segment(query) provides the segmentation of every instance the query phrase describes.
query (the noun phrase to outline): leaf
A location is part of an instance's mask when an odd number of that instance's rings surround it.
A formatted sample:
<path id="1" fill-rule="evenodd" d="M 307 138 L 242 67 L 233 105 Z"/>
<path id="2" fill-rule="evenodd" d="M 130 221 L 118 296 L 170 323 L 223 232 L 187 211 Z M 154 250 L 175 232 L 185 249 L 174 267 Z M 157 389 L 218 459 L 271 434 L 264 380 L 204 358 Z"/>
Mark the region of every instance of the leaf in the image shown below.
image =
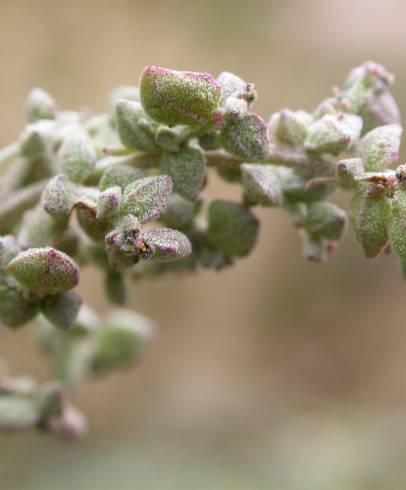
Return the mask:
<path id="1" fill-rule="evenodd" d="M 181 124 L 196 126 L 214 123 L 216 110 L 217 110 L 220 97 L 220 88 L 214 78 L 208 73 L 187 72 L 177 71 L 155 66 L 148 66 L 143 70 L 140 80 L 140 91 L 141 101 L 145 111 L 152 119 L 170 126 Z"/>
<path id="2" fill-rule="evenodd" d="M 253 164 L 241 164 L 243 189 L 250 202 L 264 206 L 280 206 L 282 203 L 283 196 L 279 173 L 278 172 L 273 165 Z"/>
<path id="3" fill-rule="evenodd" d="M 78 284 L 79 280 L 79 269 L 75 262 L 67 255 L 55 249 L 49 247 L 47 248 L 33 248 L 21 253 L 8 264 L 7 271 L 25 288 L 40 295 L 44 295 L 57 294 L 61 292 L 72 288 Z"/>
<path id="4" fill-rule="evenodd" d="M 159 262 L 168 262 L 181 259 L 191 254 L 192 248 L 190 241 L 184 234 L 176 230 L 164 228 L 148 231 L 142 234 L 140 246 L 141 248 L 143 242 L 146 247 L 148 259 Z"/>
<path id="5" fill-rule="evenodd" d="M 96 154 L 89 137 L 83 130 L 72 130 L 65 138 L 57 154 L 57 161 L 61 172 L 68 177 L 71 182 L 80 183 L 84 182 L 90 175 L 96 164 Z"/>
<path id="6" fill-rule="evenodd" d="M 189 147 L 185 147 L 176 152 L 167 152 L 163 153 L 161 161 L 163 171 L 169 175 L 172 179 L 174 190 L 183 197 L 190 200 L 195 200 L 199 194 L 204 182 L 206 166 L 206 159 L 203 153 L 198 149 Z"/>
<path id="7" fill-rule="evenodd" d="M 222 142 L 225 149 L 234 155 L 255 160 L 263 160 L 267 158 L 269 151 L 269 143 L 267 133 L 267 126 L 264 120 L 259 116 L 253 113 L 250 113 L 240 118 L 236 117 L 227 119 L 227 123 L 221 135 Z"/>
<path id="8" fill-rule="evenodd" d="M 208 212 L 208 217 L 209 221 L 207 235 L 210 245 L 230 256 L 242 257 L 247 255 L 251 251 L 255 244 L 257 239 L 259 224 L 258 220 L 247 207 L 241 204 L 227 201 L 218 200 L 211 203 Z"/>
<path id="9" fill-rule="evenodd" d="M 363 189 L 354 196 L 351 207 L 350 217 L 354 227 L 357 240 L 361 243 L 365 254 L 367 258 L 373 258 L 385 247 L 389 239 L 388 229 L 391 216 L 391 207 L 390 203 L 386 197 L 368 194 L 368 191 Z"/>
<path id="10" fill-rule="evenodd" d="M 120 99 L 116 104 L 116 123 L 117 129 L 121 142 L 127 148 L 142 151 L 151 151 L 156 150 L 158 146 L 155 140 L 155 135 L 159 125 L 149 117 L 145 112 L 141 104 L 130 100 Z"/>
<path id="11" fill-rule="evenodd" d="M 141 223 L 145 223 L 157 219 L 162 211 L 167 207 L 169 198 L 172 191 L 172 182 L 171 178 L 165 175 L 148 177 L 134 181 L 126 187 L 124 192 L 123 201 L 120 212 L 123 216 L 130 214 L 136 217 Z"/>
<path id="12" fill-rule="evenodd" d="M 329 153 L 334 155 L 338 155 L 351 147 L 360 136 L 362 128 L 362 120 L 359 116 L 343 113 L 335 115 L 327 114 L 308 127 L 308 134 L 305 143 L 306 150 L 319 153 Z"/>
<path id="13" fill-rule="evenodd" d="M 41 303 L 41 310 L 44 316 L 56 327 L 62 330 L 72 330 L 82 303 L 81 298 L 73 292 L 69 291 L 65 291 L 59 294 L 46 297 Z"/>
<path id="14" fill-rule="evenodd" d="M 357 155 L 364 161 L 364 167 L 366 171 L 379 171 L 384 169 L 398 159 L 401 137 L 403 130 L 398 124 L 390 124 L 388 125 L 380 126 L 367 133 L 360 141 L 357 147 Z"/>

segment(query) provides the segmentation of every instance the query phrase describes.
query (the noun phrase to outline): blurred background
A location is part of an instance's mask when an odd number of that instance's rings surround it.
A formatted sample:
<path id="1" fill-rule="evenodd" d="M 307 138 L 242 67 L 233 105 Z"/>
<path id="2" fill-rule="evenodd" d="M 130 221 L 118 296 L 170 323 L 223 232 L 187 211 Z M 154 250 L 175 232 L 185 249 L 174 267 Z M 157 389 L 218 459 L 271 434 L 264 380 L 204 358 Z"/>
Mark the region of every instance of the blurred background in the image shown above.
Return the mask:
<path id="1" fill-rule="evenodd" d="M 158 335 L 139 366 L 83 387 L 74 399 L 89 417 L 91 432 L 85 441 L 69 444 L 37 434 L 0 435 L 0 489 L 5 490 L 126 489 L 171 490 L 400 490 L 406 488 L 406 288 L 393 257 L 383 256 L 369 263 L 349 230 L 342 246 L 325 266 L 309 264 L 302 259 L 299 239 L 285 214 L 272 210 L 259 210 L 262 228 L 256 252 L 233 268 L 222 273 L 209 272 L 142 282 L 132 291 L 133 306 L 158 322 Z M 255 83 L 259 94 L 255 110 L 265 117 L 283 107 L 311 110 L 341 82 L 351 67 L 370 59 L 384 64 L 397 75 L 394 91 L 403 114 L 406 110 L 406 67 L 404 59 L 406 4 L 403 0 L 212 0 L 198 1 L 78 0 L 59 2 L 52 0 L 0 0 L 1 119 L 0 145 L 13 141 L 24 123 L 24 100 L 31 87 L 40 86 L 55 96 L 63 108 L 91 107 L 97 112 L 105 110 L 107 95 L 118 84 L 135 84 L 144 65 L 156 64 L 179 69 L 206 70 L 216 75 L 225 69 Z M 0 357 L 8 357 L 12 374 L 32 374 L 44 381 L 50 377 L 47 365 L 32 349 L 32 328 L 17 333 L 0 332 Z M 98 273 L 83 274 L 80 291 L 92 306 L 106 312 Z M 209 195 L 239 198 L 239 188 L 220 183 L 213 175 Z M 345 206 L 349 196 L 336 198 Z"/>

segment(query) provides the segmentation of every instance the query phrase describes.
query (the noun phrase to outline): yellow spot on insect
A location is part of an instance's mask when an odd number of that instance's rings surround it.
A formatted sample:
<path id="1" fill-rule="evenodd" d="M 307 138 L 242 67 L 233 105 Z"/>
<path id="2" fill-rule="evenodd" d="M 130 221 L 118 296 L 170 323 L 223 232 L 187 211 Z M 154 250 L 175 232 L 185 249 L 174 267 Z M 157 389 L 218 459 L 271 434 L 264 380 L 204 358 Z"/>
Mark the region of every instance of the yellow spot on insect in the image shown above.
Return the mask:
<path id="1" fill-rule="evenodd" d="M 145 243 L 142 243 L 139 248 L 140 252 L 145 253 L 147 252 L 147 247 Z"/>

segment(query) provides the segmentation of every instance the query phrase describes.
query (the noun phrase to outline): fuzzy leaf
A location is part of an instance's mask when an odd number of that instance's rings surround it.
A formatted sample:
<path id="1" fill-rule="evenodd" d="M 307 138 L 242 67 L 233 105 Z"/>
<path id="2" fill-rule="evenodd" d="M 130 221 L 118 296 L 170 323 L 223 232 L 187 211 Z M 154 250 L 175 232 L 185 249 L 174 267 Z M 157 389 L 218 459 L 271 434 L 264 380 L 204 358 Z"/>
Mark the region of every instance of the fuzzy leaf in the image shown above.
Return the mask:
<path id="1" fill-rule="evenodd" d="M 159 125 L 149 117 L 145 112 L 141 104 L 133 101 L 121 99 L 116 104 L 116 125 L 121 142 L 125 147 L 133 150 L 146 151 L 151 151 L 159 148 L 154 138 Z"/>
<path id="2" fill-rule="evenodd" d="M 22 326 L 34 319 L 38 312 L 38 303 L 29 301 L 27 300 L 26 296 L 21 289 L 12 280 L 8 280 L 3 278 L 0 282 L 0 321 L 9 327 L 13 328 L 17 328 Z"/>
<path id="3" fill-rule="evenodd" d="M 55 100 L 46 92 L 40 88 L 34 88 L 29 94 L 27 99 L 26 106 L 27 118 L 29 122 L 34 122 L 38 120 L 54 120 L 57 115 L 57 106 Z"/>
<path id="4" fill-rule="evenodd" d="M 88 135 L 81 130 L 74 130 L 67 135 L 58 151 L 57 158 L 59 167 L 62 173 L 68 177 L 70 181 L 77 183 L 82 183 L 89 177 L 96 164 L 96 155 Z"/>
<path id="5" fill-rule="evenodd" d="M 247 83 L 242 79 L 238 76 L 230 72 L 223 71 L 218 77 L 217 81 L 221 89 L 221 103 L 224 104 L 227 99 L 231 96 L 241 93 L 245 91 L 247 87 Z"/>
<path id="6" fill-rule="evenodd" d="M 178 194 L 174 193 L 170 196 L 168 205 L 164 212 L 160 216 L 160 221 L 169 227 L 178 229 L 186 226 L 190 224 L 199 206 L 195 203 L 188 200 Z"/>
<path id="7" fill-rule="evenodd" d="M 329 202 L 317 202 L 308 204 L 307 211 L 304 221 L 304 227 L 311 236 L 336 241 L 340 239 L 345 229 L 347 221 L 347 217 L 346 212 Z"/>
<path id="8" fill-rule="evenodd" d="M 116 186 L 117 187 L 111 187 L 102 192 L 99 196 L 97 201 L 96 210 L 96 219 L 101 220 L 106 220 L 116 216 L 119 211 L 122 201 L 122 192 L 120 187 Z"/>
<path id="9" fill-rule="evenodd" d="M 190 241 L 184 234 L 176 230 L 165 228 L 146 231 L 140 238 L 140 249 L 145 244 L 148 253 L 147 258 L 154 261 L 161 262 L 168 262 L 181 259 L 191 254 L 192 248 Z"/>
<path id="10" fill-rule="evenodd" d="M 132 167 L 128 165 L 118 165 L 106 169 L 101 178 L 99 185 L 100 190 L 103 191 L 109 188 L 119 186 L 123 192 L 125 188 L 130 183 L 143 177 L 145 177 L 145 172 L 140 169 Z"/>
<path id="11" fill-rule="evenodd" d="M 374 258 L 386 245 L 389 239 L 388 230 L 391 214 L 391 205 L 387 198 L 370 194 L 365 190 L 360 190 L 354 197 L 352 203 L 350 216 L 355 230 L 356 238 L 361 244 L 367 258 Z"/>
<path id="12" fill-rule="evenodd" d="M 126 284 L 122 272 L 109 270 L 105 277 L 105 289 L 106 295 L 110 302 L 117 305 L 121 305 L 125 304 L 127 296 Z"/>
<path id="13" fill-rule="evenodd" d="M 220 250 L 229 256 L 234 256 L 239 257 L 246 256 L 252 249 L 256 242 L 259 228 L 259 223 L 257 219 L 248 208 L 241 204 L 227 201 L 218 200 L 211 203 L 209 207 L 208 214 L 209 223 L 208 228 L 207 235 L 209 242 L 215 249 Z"/>
<path id="14" fill-rule="evenodd" d="M 262 160 L 266 159 L 269 151 L 269 143 L 267 133 L 267 126 L 264 120 L 259 116 L 253 113 L 250 113 L 240 118 L 229 118 L 221 136 L 224 148 L 231 153 L 237 156 L 257 160 Z"/>
<path id="15" fill-rule="evenodd" d="M 134 86 L 120 86 L 114 89 L 110 95 L 108 103 L 108 111 L 110 119 L 112 123 L 115 121 L 116 113 L 116 105 L 118 101 L 123 99 L 128 100 L 135 102 L 139 102 L 140 96 L 138 87 Z"/>
<path id="16" fill-rule="evenodd" d="M 64 175 L 57 175 L 49 181 L 42 194 L 41 199 L 42 207 L 50 214 L 57 217 L 68 217 L 76 203 L 77 194 L 75 185 Z"/>
<path id="17" fill-rule="evenodd" d="M 308 134 L 305 143 L 305 148 L 310 151 L 321 153 L 328 153 L 337 155 L 349 149 L 360 136 L 362 128 L 362 119 L 358 116 L 341 113 L 337 115 L 327 114 L 308 127 Z"/>
<path id="18" fill-rule="evenodd" d="M 277 142 L 291 146 L 296 147 L 302 146 L 306 138 L 309 127 L 313 121 L 313 119 L 311 115 L 304 111 L 298 111 L 294 112 L 288 109 L 283 109 L 278 113 L 274 114 L 269 122 L 269 130 L 270 140 L 275 139 Z"/>
<path id="19" fill-rule="evenodd" d="M 41 303 L 41 310 L 44 316 L 56 327 L 63 330 L 72 330 L 82 303 L 81 298 L 73 292 L 69 291 L 65 291 L 59 294 L 46 297 Z"/>
<path id="20" fill-rule="evenodd" d="M 25 248 L 35 248 L 49 246 L 56 246 L 59 240 L 62 236 L 67 227 L 68 221 L 67 217 L 56 217 L 50 214 L 39 204 L 37 207 L 24 214 L 22 226 L 18 235 L 19 243 Z"/>
<path id="21" fill-rule="evenodd" d="M 337 164 L 337 176 L 340 182 L 341 186 L 347 189 L 352 189 L 356 188 L 358 184 L 357 177 L 360 177 L 364 172 L 364 167 L 362 159 L 358 158 L 353 158 L 349 159 L 340 160 Z"/>
<path id="22" fill-rule="evenodd" d="M 44 248 L 30 249 L 21 253 L 8 264 L 7 271 L 24 287 L 30 291 L 43 295 L 57 294 L 61 292 L 72 288 L 78 284 L 79 278 L 79 269 L 75 262 L 67 255 L 55 249 L 50 248 Z"/>
<path id="23" fill-rule="evenodd" d="M 392 214 L 389 227 L 389 233 L 393 249 L 400 257 L 402 264 L 403 272 L 406 272 L 403 265 L 406 265 L 406 195 L 405 191 L 396 191 L 392 200 Z"/>
<path id="24" fill-rule="evenodd" d="M 188 147 L 183 147 L 179 151 L 170 153 L 166 152 L 162 155 L 161 163 L 163 171 L 169 175 L 172 179 L 174 190 L 176 192 L 186 199 L 195 200 L 199 194 L 204 182 L 206 166 L 206 159 L 204 155 L 199 149 Z"/>
<path id="25" fill-rule="evenodd" d="M 357 147 L 357 153 L 364 163 L 364 167 L 366 171 L 379 171 L 384 169 L 398 159 L 401 137 L 403 130 L 398 124 L 391 124 L 389 125 L 381 126 L 374 129 L 365 135 L 360 141 Z"/>
<path id="26" fill-rule="evenodd" d="M 35 402 L 32 398 L 15 395 L 9 394 L 11 395 L 5 395 L 0 397 L 0 430 L 5 431 L 12 431 L 26 429 L 35 426 L 40 417 L 40 413 Z"/>
<path id="27" fill-rule="evenodd" d="M 251 202 L 259 204 L 263 206 L 280 206 L 282 203 L 283 194 L 279 174 L 273 165 L 251 164 L 244 164 L 241 166 L 243 187 L 246 195 Z"/>
<path id="28" fill-rule="evenodd" d="M 169 197 L 172 191 L 172 181 L 170 177 L 161 174 L 161 176 L 149 177 L 137 180 L 128 185 L 124 191 L 123 202 L 120 213 L 124 216 L 130 214 L 136 217 L 142 223 L 148 222 L 157 219 L 161 212 L 167 207 Z"/>
<path id="29" fill-rule="evenodd" d="M 142 105 L 149 116 L 159 122 L 171 126 L 180 124 L 193 125 L 204 125 L 213 123 L 220 98 L 220 88 L 212 76 L 208 73 L 184 72 L 172 70 L 155 66 L 148 66 L 143 70 L 140 80 L 140 92 Z"/>

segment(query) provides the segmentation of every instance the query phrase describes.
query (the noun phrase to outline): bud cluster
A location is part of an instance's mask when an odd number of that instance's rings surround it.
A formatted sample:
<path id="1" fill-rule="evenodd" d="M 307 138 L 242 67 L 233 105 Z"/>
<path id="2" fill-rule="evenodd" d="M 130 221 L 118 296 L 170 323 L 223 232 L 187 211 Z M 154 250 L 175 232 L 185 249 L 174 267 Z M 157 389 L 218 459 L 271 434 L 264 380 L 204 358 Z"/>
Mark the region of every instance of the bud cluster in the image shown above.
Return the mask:
<path id="1" fill-rule="evenodd" d="M 0 322 L 10 328 L 19 328 L 36 319 L 38 345 L 53 363 L 58 383 L 20 393 L 18 380 L 4 382 L 11 389 L 0 389 L 0 429 L 42 428 L 67 438 L 85 432 L 85 420 L 67 400 L 68 388 L 94 376 L 104 374 L 138 359 L 152 331 L 151 323 L 142 316 L 122 309 L 129 299 L 129 282 L 165 273 L 206 268 L 221 269 L 248 255 L 255 246 L 260 224 L 253 211 L 256 206 L 286 210 L 303 241 L 303 252 L 310 261 L 323 262 L 335 251 L 347 226 L 347 213 L 327 200 L 338 188 L 354 193 L 349 217 L 366 257 L 374 257 L 389 245 L 400 258 L 402 269 L 406 272 L 406 165 L 391 168 L 398 158 L 402 132 L 398 108 L 389 90 L 394 78 L 383 66 L 369 61 L 351 71 L 342 89 L 337 89 L 312 112 L 284 108 L 270 116 L 268 123 L 251 109 L 257 97 L 254 85 L 227 71 L 216 78 L 205 72 L 182 72 L 154 66 L 144 68 L 137 86 L 118 87 L 111 95 L 105 115 L 60 110 L 54 99 L 41 89 L 34 89 L 27 98 L 27 124 L 14 144 L 0 151 L 0 165 L 10 163 L 0 181 Z M 85 265 L 101 269 L 107 298 L 121 309 L 102 321 L 73 290 Z M 242 186 L 240 201 L 208 200 L 204 193 L 211 167 L 225 181 Z"/>

